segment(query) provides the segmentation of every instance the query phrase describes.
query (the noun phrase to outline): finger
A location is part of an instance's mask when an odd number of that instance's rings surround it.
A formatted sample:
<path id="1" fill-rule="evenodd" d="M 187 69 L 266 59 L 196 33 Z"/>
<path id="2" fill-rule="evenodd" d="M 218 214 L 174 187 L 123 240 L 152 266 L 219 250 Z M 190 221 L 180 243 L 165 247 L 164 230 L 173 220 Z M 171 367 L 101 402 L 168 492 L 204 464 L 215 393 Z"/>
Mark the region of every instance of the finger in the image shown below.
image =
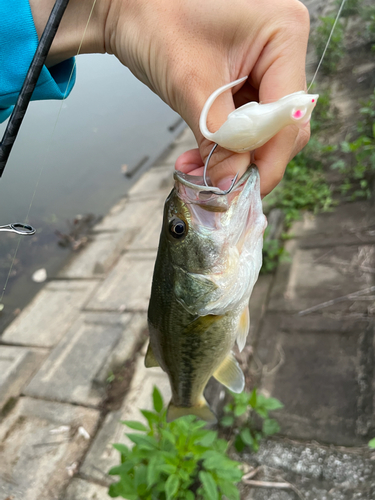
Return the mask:
<path id="1" fill-rule="evenodd" d="M 179 156 L 176 161 L 175 165 L 175 169 L 180 171 L 186 174 L 199 176 L 203 176 L 203 171 L 204 165 L 198 148 L 187 151 Z"/>
<path id="2" fill-rule="evenodd" d="M 302 8 L 298 10 L 300 17 L 299 22 L 293 22 L 293 30 L 284 29 L 280 31 L 281 35 L 274 38 L 273 42 L 266 47 L 252 72 L 252 82 L 255 87 L 259 86 L 259 97 L 261 102 L 272 102 L 296 91 L 306 89 L 305 64 L 305 57 L 308 39 L 309 25 L 308 13 L 301 3 Z M 310 133 L 309 125 L 301 128 L 294 125 L 285 128 L 263 146 L 255 151 L 254 159 L 259 169 L 261 181 L 261 192 L 263 196 L 269 193 L 281 180 L 288 162 L 305 146 L 308 141 Z"/>

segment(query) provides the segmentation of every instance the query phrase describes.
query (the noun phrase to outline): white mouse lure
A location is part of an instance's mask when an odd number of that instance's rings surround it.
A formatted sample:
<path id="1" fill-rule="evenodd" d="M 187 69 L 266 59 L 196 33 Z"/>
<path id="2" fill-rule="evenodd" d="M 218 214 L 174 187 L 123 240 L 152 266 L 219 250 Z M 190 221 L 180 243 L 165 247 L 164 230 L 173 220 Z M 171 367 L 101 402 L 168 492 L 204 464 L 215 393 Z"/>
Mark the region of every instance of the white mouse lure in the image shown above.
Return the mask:
<path id="1" fill-rule="evenodd" d="M 201 132 L 204 137 L 228 150 L 239 153 L 253 150 L 263 145 L 287 125 L 295 124 L 301 127 L 308 123 L 319 96 L 318 94 L 308 94 L 302 90 L 281 98 L 277 101 L 271 103 L 261 104 L 257 102 L 250 102 L 240 107 L 229 114 L 227 119 L 221 127 L 214 134 L 207 129 L 207 115 L 213 103 L 219 95 L 247 79 L 244 77 L 219 88 L 208 98 L 201 113 L 199 125 Z"/>

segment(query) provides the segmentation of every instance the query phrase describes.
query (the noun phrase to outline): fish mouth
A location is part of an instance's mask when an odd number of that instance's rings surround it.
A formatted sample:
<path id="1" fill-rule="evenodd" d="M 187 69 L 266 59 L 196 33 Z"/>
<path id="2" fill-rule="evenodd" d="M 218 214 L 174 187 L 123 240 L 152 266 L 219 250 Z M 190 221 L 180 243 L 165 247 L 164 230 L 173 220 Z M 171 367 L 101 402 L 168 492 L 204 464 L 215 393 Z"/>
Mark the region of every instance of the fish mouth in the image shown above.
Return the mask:
<path id="1" fill-rule="evenodd" d="M 192 176 L 178 171 L 174 171 L 175 187 L 177 195 L 188 208 L 190 215 L 190 222 L 199 233 L 224 229 L 232 244 L 243 239 L 243 235 L 247 232 L 252 220 L 251 212 L 256 198 L 261 205 L 259 189 L 260 180 L 258 170 L 255 164 L 251 164 L 243 175 L 234 185 L 230 192 L 224 195 L 216 193 L 208 178 L 206 186 L 202 176 Z"/>
<path id="2" fill-rule="evenodd" d="M 224 212 L 228 210 L 233 200 L 238 194 L 244 190 L 244 187 L 249 185 L 253 186 L 259 176 L 257 168 L 255 164 L 251 164 L 242 176 L 233 186 L 228 193 L 224 194 L 218 193 L 216 188 L 212 185 L 210 178 L 206 178 L 207 185 L 205 184 L 203 176 L 192 176 L 177 170 L 174 172 L 175 188 L 181 200 L 188 204 L 195 204 L 208 211 L 217 212 Z"/>

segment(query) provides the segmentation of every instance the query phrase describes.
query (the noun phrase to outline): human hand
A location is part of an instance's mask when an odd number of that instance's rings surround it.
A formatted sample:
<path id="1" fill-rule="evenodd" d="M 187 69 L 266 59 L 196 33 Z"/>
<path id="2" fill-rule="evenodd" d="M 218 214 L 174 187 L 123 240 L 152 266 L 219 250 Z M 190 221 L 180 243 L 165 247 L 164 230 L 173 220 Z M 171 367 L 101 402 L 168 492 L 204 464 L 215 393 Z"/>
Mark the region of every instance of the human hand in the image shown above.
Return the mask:
<path id="1" fill-rule="evenodd" d="M 220 96 L 214 104 L 208 118 L 209 130 L 216 131 L 234 108 L 252 100 L 271 102 L 295 91 L 305 89 L 305 59 L 309 29 L 309 18 L 306 8 L 297 0 L 196 0 L 160 0 L 130 1 L 114 0 L 112 8 L 116 5 L 117 20 L 115 24 L 110 11 L 108 16 L 105 47 L 112 52 L 141 80 L 182 116 L 194 132 L 199 148 L 185 153 L 176 160 L 176 168 L 192 175 L 202 175 L 203 165 L 213 144 L 201 135 L 198 125 L 200 113 L 206 100 L 213 91 L 225 84 L 249 74 L 249 79 L 242 85 Z M 261 192 L 263 196 L 269 193 L 281 179 L 288 161 L 305 146 L 309 138 L 309 127 L 288 126 L 253 154 L 253 160 L 258 166 L 261 179 Z M 250 153 L 237 154 L 218 147 L 210 161 L 209 174 L 213 183 L 223 189 L 227 188 L 236 173 L 243 174 L 250 162 Z"/>

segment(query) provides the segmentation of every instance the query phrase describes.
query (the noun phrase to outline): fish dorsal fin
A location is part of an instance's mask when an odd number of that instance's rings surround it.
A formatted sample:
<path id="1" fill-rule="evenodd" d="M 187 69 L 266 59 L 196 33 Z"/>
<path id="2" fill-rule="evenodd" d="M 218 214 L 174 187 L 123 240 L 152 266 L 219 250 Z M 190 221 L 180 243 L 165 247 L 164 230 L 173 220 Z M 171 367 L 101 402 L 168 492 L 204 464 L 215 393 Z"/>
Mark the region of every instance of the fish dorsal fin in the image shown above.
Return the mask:
<path id="1" fill-rule="evenodd" d="M 146 368 L 156 367 L 160 367 L 160 366 L 154 354 L 150 343 L 149 343 L 146 354 L 145 359 L 145 364 Z"/>
<path id="2" fill-rule="evenodd" d="M 245 382 L 243 373 L 240 367 L 233 354 L 234 353 L 230 353 L 225 359 L 220 366 L 214 373 L 213 376 L 222 384 L 232 391 L 232 392 L 239 393 L 243 391 Z"/>
<path id="3" fill-rule="evenodd" d="M 239 322 L 237 337 L 236 341 L 240 352 L 242 352 L 242 351 L 246 344 L 246 341 L 250 326 L 250 314 L 248 306 L 246 306 L 241 315 Z"/>

